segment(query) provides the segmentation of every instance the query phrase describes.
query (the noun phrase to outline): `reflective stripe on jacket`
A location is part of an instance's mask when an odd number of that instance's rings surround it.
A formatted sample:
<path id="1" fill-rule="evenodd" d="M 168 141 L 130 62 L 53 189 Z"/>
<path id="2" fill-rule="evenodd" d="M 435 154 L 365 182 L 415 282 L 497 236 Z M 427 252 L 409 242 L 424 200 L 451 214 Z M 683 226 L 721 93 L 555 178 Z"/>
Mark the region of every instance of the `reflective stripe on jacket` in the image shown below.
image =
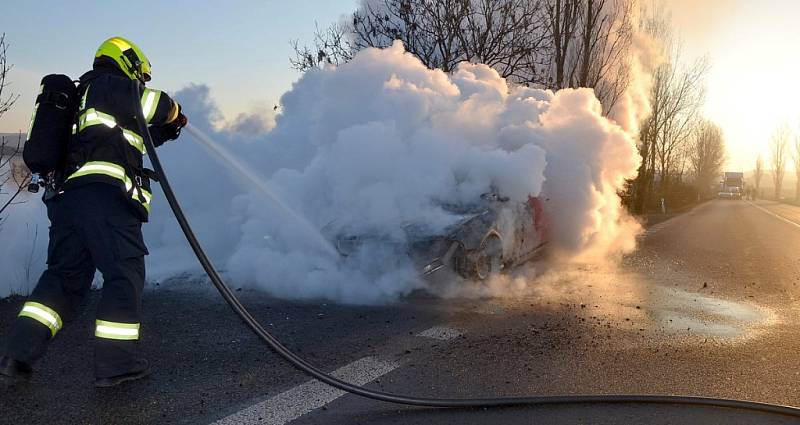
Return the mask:
<path id="1" fill-rule="evenodd" d="M 147 152 L 135 118 L 139 107 L 148 125 L 161 125 L 174 121 L 178 114 L 177 104 L 164 92 L 142 87 L 140 99 L 133 98 L 135 85 L 141 84 L 129 78 L 116 69 L 101 68 L 91 71 L 81 77 L 83 92 L 73 136 L 68 148 L 68 162 L 64 190 L 88 183 L 103 182 L 117 185 L 127 193 L 139 213 L 141 220 L 146 222 L 150 209 L 151 193 L 149 180 L 143 175 L 143 157 Z M 162 144 L 163 140 L 153 139 L 155 146 Z"/>

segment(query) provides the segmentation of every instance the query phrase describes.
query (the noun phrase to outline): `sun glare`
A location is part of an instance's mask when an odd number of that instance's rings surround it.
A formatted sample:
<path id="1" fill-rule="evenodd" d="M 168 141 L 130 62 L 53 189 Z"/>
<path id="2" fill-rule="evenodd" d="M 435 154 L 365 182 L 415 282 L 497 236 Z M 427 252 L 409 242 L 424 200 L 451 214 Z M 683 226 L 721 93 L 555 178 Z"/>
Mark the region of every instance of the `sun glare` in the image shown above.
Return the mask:
<path id="1" fill-rule="evenodd" d="M 713 25 L 706 25 L 698 19 L 694 20 L 680 16 L 675 19 L 684 22 L 683 38 L 690 56 L 708 55 L 712 68 L 709 74 L 705 111 L 708 117 L 718 123 L 723 129 L 728 147 L 728 168 L 750 171 L 758 154 L 767 155 L 769 136 L 777 126 L 785 123 L 800 129 L 800 86 L 797 82 L 797 73 L 800 68 L 800 50 L 795 42 L 800 38 L 800 27 L 791 22 L 800 12 L 800 3 L 788 1 L 766 7 L 756 2 L 755 1 L 715 2 L 719 17 Z M 682 8 L 683 13 L 690 13 L 691 8 Z M 705 18 L 714 19 L 715 14 L 711 14 Z"/>

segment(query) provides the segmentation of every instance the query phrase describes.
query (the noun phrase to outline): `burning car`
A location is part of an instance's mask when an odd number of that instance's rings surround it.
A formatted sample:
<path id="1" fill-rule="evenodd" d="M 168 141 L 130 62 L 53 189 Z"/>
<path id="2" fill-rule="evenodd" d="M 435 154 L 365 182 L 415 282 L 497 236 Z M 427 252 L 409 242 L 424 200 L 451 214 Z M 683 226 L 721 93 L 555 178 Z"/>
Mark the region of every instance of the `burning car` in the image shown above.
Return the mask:
<path id="1" fill-rule="evenodd" d="M 448 270 L 468 279 L 484 280 L 495 274 L 528 261 L 537 256 L 547 243 L 547 224 L 543 198 L 530 196 L 526 202 L 514 202 L 495 193 L 485 193 L 479 201 L 469 205 L 458 205 L 440 204 L 441 208 L 458 217 L 457 222 L 433 233 L 424 223 L 407 224 L 401 227 L 405 242 L 401 243 L 384 236 L 365 234 L 354 235 L 342 231 L 331 237 L 338 252 L 343 256 L 350 256 L 366 244 L 375 243 L 382 246 L 392 245 L 394 249 L 404 251 L 418 269 L 422 276 L 428 277 L 438 272 Z M 330 235 L 331 223 L 322 232 Z"/>

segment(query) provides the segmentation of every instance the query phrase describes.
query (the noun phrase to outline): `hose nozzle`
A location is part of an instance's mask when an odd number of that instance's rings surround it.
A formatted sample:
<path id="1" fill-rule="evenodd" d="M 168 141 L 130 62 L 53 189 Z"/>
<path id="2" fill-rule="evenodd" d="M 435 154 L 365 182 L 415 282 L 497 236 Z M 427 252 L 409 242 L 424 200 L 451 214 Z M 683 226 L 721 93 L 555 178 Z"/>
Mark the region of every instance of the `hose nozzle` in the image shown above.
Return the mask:
<path id="1" fill-rule="evenodd" d="M 46 179 L 42 178 L 39 173 L 33 173 L 27 187 L 28 192 L 33 193 L 38 193 L 40 187 L 44 187 L 46 183 Z"/>

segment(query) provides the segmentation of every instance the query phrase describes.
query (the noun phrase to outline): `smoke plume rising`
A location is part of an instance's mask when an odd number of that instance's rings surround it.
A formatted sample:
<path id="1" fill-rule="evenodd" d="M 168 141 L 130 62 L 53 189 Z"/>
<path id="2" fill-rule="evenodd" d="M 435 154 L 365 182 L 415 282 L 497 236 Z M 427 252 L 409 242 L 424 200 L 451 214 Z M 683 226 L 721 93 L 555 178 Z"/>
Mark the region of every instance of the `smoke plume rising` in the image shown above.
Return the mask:
<path id="1" fill-rule="evenodd" d="M 632 250 L 638 226 L 623 211 L 617 193 L 625 179 L 634 176 L 639 161 L 633 138 L 622 127 L 602 116 L 600 105 L 590 89 L 547 91 L 511 86 L 485 65 L 463 64 L 451 75 L 426 68 L 397 42 L 390 49 L 365 49 L 351 63 L 306 73 L 282 99 L 282 110 L 272 130 L 254 138 L 212 127 L 216 111 L 205 87 L 192 87 L 177 94 L 197 126 L 250 164 L 285 202 L 317 227 L 377 236 L 403 244 L 402 226 L 408 223 L 425 223 L 435 232 L 460 218 L 439 205 L 467 203 L 494 189 L 514 201 L 524 201 L 530 195 L 547 197 L 553 251 L 568 259 L 579 255 L 608 256 Z M 275 209 L 236 180 L 233 174 L 196 150 L 196 145 L 182 141 L 162 154 L 181 197 L 206 246 L 237 285 L 260 287 L 277 296 L 300 298 L 326 298 L 349 302 L 378 302 L 390 300 L 426 285 L 400 252 L 383 246 L 370 246 L 341 264 L 314 253 L 310 243 L 289 221 L 276 219 Z M 193 261 L 163 205 L 154 208 L 155 223 L 147 227 L 151 250 L 151 270 L 158 277 L 193 268 Z M 206 170 L 202 181 L 197 181 L 197 169 Z"/>
<path id="2" fill-rule="evenodd" d="M 495 190 L 515 203 L 525 201 L 529 195 L 545 197 L 553 255 L 559 259 L 583 258 L 603 259 L 633 250 L 639 226 L 624 212 L 617 194 L 626 179 L 635 176 L 639 160 L 632 131 L 603 116 L 600 104 L 590 89 L 551 91 L 511 86 L 487 65 L 462 63 L 452 75 L 426 68 L 398 42 L 386 49 L 364 49 L 349 64 L 306 72 L 281 99 L 282 109 L 271 130 L 244 116 L 235 125 L 216 129 L 219 114 L 205 86 L 191 86 L 175 94 L 194 125 L 254 169 L 280 199 L 319 230 L 376 235 L 400 245 L 405 242 L 402 225 L 423 222 L 432 233 L 457 221 L 460 217 L 440 205 L 472 203 L 484 193 Z M 275 296 L 302 299 L 320 298 L 353 303 L 388 302 L 426 285 L 401 251 L 382 244 L 369 244 L 343 262 L 316 253 L 313 240 L 249 186 L 186 136 L 159 151 L 175 190 L 205 248 L 235 286 L 260 288 Z M 158 280 L 180 273 L 200 271 L 161 193 L 157 194 L 145 234 L 149 246 L 148 277 Z"/>

